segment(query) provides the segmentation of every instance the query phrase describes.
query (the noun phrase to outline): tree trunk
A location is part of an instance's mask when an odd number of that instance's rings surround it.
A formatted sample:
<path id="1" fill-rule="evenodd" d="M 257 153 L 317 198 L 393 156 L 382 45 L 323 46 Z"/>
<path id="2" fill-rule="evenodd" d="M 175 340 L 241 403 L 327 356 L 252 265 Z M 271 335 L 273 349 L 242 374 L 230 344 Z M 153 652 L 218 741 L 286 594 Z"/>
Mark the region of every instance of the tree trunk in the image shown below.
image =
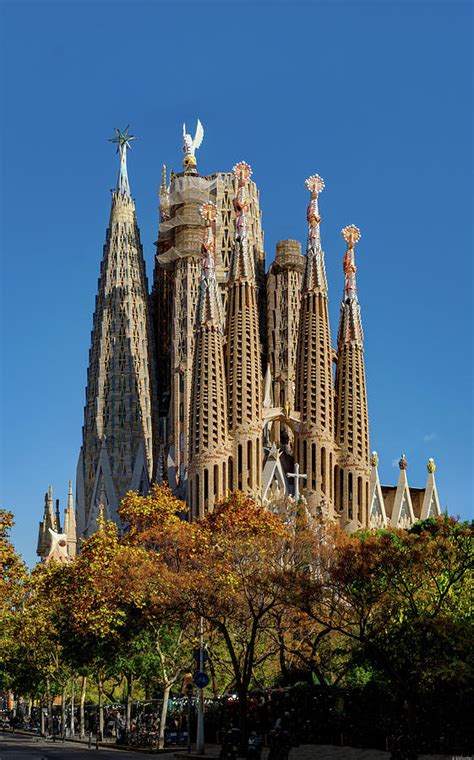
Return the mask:
<path id="1" fill-rule="evenodd" d="M 73 738 L 75 733 L 74 720 L 74 712 L 75 706 L 74 702 L 75 692 L 75 678 L 73 675 L 71 685 L 71 707 L 70 730 L 70 737 Z"/>
<path id="2" fill-rule="evenodd" d="M 45 737 L 45 707 L 44 700 L 45 699 L 41 698 L 39 703 L 40 705 L 40 730 L 41 736 Z"/>
<path id="3" fill-rule="evenodd" d="M 239 722 L 240 736 L 241 750 L 245 757 L 247 746 L 247 694 L 248 690 L 244 685 L 238 690 L 239 704 Z"/>
<path id="4" fill-rule="evenodd" d="M 163 703 L 162 707 L 160 724 L 159 733 L 159 742 L 158 749 L 164 749 L 164 744 L 166 723 L 168 707 L 169 697 L 171 688 L 171 684 L 165 687 L 163 693 Z M 190 727 L 187 728 L 190 730 Z"/>
<path id="5" fill-rule="evenodd" d="M 67 681 L 63 686 L 61 696 L 61 733 L 64 737 L 66 729 L 66 711 L 67 689 Z"/>
<path id="6" fill-rule="evenodd" d="M 99 741 L 103 741 L 104 731 L 104 720 L 103 697 L 103 682 L 100 674 L 97 679 L 98 691 L 98 700 L 99 722 L 98 731 L 99 737 Z"/>
<path id="7" fill-rule="evenodd" d="M 132 695 L 133 678 L 132 674 L 127 674 L 126 677 L 127 688 L 126 697 L 125 730 L 128 736 L 130 729 L 131 717 Z"/>
<path id="8" fill-rule="evenodd" d="M 86 690 L 87 676 L 83 675 L 81 683 L 80 704 L 80 720 L 79 735 L 81 739 L 85 738 L 85 721 L 84 706 L 85 702 Z"/>
<path id="9" fill-rule="evenodd" d="M 49 683 L 49 679 L 46 679 L 46 694 L 48 714 L 48 730 L 49 734 L 53 734 L 53 700 L 50 691 Z"/>

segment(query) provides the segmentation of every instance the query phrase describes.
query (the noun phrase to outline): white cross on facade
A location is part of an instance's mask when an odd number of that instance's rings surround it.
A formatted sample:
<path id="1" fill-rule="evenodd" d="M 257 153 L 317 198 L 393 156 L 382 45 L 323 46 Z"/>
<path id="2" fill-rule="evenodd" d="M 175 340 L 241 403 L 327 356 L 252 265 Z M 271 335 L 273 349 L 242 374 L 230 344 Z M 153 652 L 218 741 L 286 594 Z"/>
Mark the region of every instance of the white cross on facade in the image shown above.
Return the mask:
<path id="1" fill-rule="evenodd" d="M 300 479 L 307 479 L 307 474 L 300 474 L 299 469 L 300 466 L 299 463 L 295 463 L 295 473 L 287 473 L 287 477 L 294 479 L 295 483 L 295 490 L 294 497 L 296 501 L 299 501 L 300 495 L 300 490 L 299 483 Z"/>

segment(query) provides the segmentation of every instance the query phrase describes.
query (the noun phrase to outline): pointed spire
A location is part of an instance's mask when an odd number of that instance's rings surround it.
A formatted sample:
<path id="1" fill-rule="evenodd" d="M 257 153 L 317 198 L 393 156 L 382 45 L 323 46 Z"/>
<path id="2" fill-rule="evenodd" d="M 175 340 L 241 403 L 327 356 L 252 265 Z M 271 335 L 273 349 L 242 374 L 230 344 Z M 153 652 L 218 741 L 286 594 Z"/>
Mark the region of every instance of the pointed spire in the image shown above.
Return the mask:
<path id="1" fill-rule="evenodd" d="M 126 158 L 127 150 L 131 148 L 130 142 L 136 139 L 136 137 L 128 133 L 129 125 L 122 133 L 118 128 L 114 128 L 116 136 L 108 141 L 117 144 L 117 150 L 116 152 L 120 154 L 120 165 L 117 183 L 117 191 L 121 194 L 130 197 L 130 190 L 127 171 L 127 162 Z"/>
<path id="2" fill-rule="evenodd" d="M 68 510 L 70 510 L 74 509 L 73 497 L 73 493 L 72 480 L 70 480 L 69 483 L 68 497 L 67 506 Z"/>
<path id="3" fill-rule="evenodd" d="M 427 465 L 428 476 L 422 505 L 420 519 L 425 519 L 432 517 L 439 516 L 441 513 L 441 508 L 436 484 L 435 477 L 436 466 L 433 458 L 429 458 Z"/>
<path id="4" fill-rule="evenodd" d="M 249 222 L 249 206 L 247 192 L 247 186 L 252 174 L 251 168 L 245 161 L 241 161 L 233 167 L 234 178 L 236 185 L 236 193 L 233 202 L 234 209 L 236 217 L 235 224 L 235 238 L 234 249 L 229 276 L 229 281 L 245 279 L 255 279 L 255 274 L 254 259 L 251 251 L 250 251 L 248 230 Z"/>
<path id="5" fill-rule="evenodd" d="M 56 503 L 55 522 L 55 530 L 60 533 L 61 531 L 60 515 L 59 506 L 59 499 L 56 499 Z"/>
<path id="6" fill-rule="evenodd" d="M 55 519 L 53 501 L 53 492 L 52 485 L 49 486 L 47 501 L 47 506 L 48 528 L 54 528 L 55 523 Z"/>
<path id="7" fill-rule="evenodd" d="M 355 342 L 362 346 L 363 342 L 363 331 L 360 313 L 360 306 L 357 298 L 356 275 L 357 268 L 355 264 L 354 247 L 356 243 L 360 240 L 361 234 L 359 229 L 354 225 L 350 225 L 342 229 L 341 234 L 347 243 L 347 247 L 343 262 L 344 278 L 344 283 L 343 298 L 341 304 L 341 309 L 338 336 L 338 347 L 345 343 Z"/>
<path id="8" fill-rule="evenodd" d="M 408 529 L 415 522 L 415 518 L 407 476 L 407 471 L 408 463 L 405 454 L 402 455 L 399 461 L 400 474 L 395 495 L 391 519 L 391 523 L 393 527 L 403 528 Z"/>
<path id="9" fill-rule="evenodd" d="M 347 244 L 346 254 L 344 258 L 343 267 L 345 275 L 344 290 L 344 300 L 357 297 L 356 280 L 356 274 L 357 268 L 355 264 L 354 247 L 356 243 L 360 240 L 361 236 L 360 230 L 354 225 L 348 225 L 340 232 Z"/>
<path id="10" fill-rule="evenodd" d="M 202 256 L 203 254 L 201 277 L 197 311 L 197 327 L 203 324 L 214 323 L 222 330 L 224 319 L 222 311 L 222 303 L 217 284 L 215 260 L 215 247 L 217 208 L 215 204 L 208 202 L 200 206 L 200 214 L 205 223 L 205 235 L 201 247 Z"/>
<path id="11" fill-rule="evenodd" d="M 379 460 L 377 452 L 373 451 L 370 458 L 371 469 L 370 476 L 369 493 L 368 516 L 368 526 L 372 529 L 382 529 L 388 524 L 388 520 L 387 516 L 381 486 L 378 471 L 378 464 Z"/>
<path id="12" fill-rule="evenodd" d="M 73 496 L 72 485 L 72 479 L 69 482 L 69 487 L 67 505 L 67 509 L 65 510 L 64 525 L 64 533 L 67 537 L 68 555 L 70 558 L 74 559 L 76 555 L 77 540 L 76 519 Z"/>
<path id="13" fill-rule="evenodd" d="M 217 208 L 212 202 L 206 202 L 200 206 L 200 214 L 205 223 L 204 238 L 201 245 L 202 265 L 196 316 L 195 339 L 190 405 L 190 431 L 189 436 L 190 454 L 188 475 L 191 512 L 193 517 L 203 517 L 207 511 L 213 512 L 214 504 L 227 492 L 227 466 L 230 450 L 228 435 L 228 426 L 223 345 L 223 317 L 221 313 L 221 300 L 215 272 L 215 243 Z M 213 467 L 208 467 L 211 460 L 215 461 Z"/>
<path id="14" fill-rule="evenodd" d="M 316 174 L 311 176 L 305 181 L 305 185 L 310 193 L 310 201 L 307 211 L 308 230 L 306 260 L 306 265 L 303 280 L 303 290 L 310 291 L 319 289 L 327 295 L 327 283 L 324 259 L 324 254 L 321 245 L 320 227 L 321 217 L 319 212 L 318 201 L 319 194 L 324 190 L 325 185 L 324 181 L 320 175 Z"/>

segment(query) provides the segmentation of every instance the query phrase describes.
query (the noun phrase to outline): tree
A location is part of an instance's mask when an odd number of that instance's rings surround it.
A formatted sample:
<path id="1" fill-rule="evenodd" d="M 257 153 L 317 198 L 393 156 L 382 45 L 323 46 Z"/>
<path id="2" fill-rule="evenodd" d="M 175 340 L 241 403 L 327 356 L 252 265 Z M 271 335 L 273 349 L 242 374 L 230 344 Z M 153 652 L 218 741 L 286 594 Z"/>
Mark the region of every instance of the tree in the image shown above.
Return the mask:
<path id="1" fill-rule="evenodd" d="M 162 573 L 163 580 L 168 583 L 169 600 L 183 611 L 204 618 L 210 628 L 218 632 L 224 641 L 227 655 L 227 664 L 233 676 L 233 687 L 239 696 L 240 726 L 244 742 L 246 731 L 247 697 L 257 669 L 277 652 L 274 639 L 270 634 L 279 600 L 278 589 L 274 581 L 274 573 L 287 559 L 289 547 L 289 534 L 280 518 L 260 506 L 242 493 L 236 492 L 220 503 L 213 512 L 197 523 L 188 526 L 178 551 L 169 541 L 166 552 L 162 552 L 162 561 L 166 568 Z"/>
<path id="2" fill-rule="evenodd" d="M 308 566 L 295 568 L 280 579 L 284 598 L 316 623 L 340 634 L 355 646 L 361 660 L 365 660 L 390 686 L 399 706 L 399 717 L 403 717 L 402 704 L 406 707 L 404 714 L 411 743 L 415 746 L 415 717 L 421 694 L 441 680 L 456 679 L 465 680 L 473 674 L 472 651 L 468 645 L 472 632 L 470 621 L 473 577 L 473 563 L 472 526 L 444 517 L 418 522 L 410 531 L 392 530 L 365 532 L 349 536 L 335 529 L 330 540 L 319 546 L 313 545 L 312 559 Z"/>
<path id="3" fill-rule="evenodd" d="M 10 671 L 8 665 L 12 664 L 11 652 L 15 642 L 16 627 L 15 621 L 23 601 L 27 576 L 26 566 L 16 551 L 10 539 L 10 532 L 14 522 L 13 514 L 0 508 L 0 689 L 5 689 L 10 687 Z"/>

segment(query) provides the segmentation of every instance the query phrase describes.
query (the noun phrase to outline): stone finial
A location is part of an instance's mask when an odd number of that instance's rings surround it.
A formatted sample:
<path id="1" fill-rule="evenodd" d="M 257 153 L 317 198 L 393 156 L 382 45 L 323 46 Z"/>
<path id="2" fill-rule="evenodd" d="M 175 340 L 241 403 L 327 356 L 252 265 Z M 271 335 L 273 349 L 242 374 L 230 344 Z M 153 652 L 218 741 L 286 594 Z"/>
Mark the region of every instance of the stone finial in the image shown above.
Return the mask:
<path id="1" fill-rule="evenodd" d="M 406 470 L 408 466 L 408 462 L 404 453 L 402 455 L 399 461 L 399 466 L 400 470 Z"/>
<path id="2" fill-rule="evenodd" d="M 435 462 L 433 458 L 429 458 L 427 465 L 427 469 L 429 474 L 434 474 L 436 470 L 436 466 Z"/>
<path id="3" fill-rule="evenodd" d="M 372 467 L 377 467 L 379 462 L 379 458 L 377 452 L 375 451 L 373 451 L 371 455 L 370 462 L 370 463 Z"/>

